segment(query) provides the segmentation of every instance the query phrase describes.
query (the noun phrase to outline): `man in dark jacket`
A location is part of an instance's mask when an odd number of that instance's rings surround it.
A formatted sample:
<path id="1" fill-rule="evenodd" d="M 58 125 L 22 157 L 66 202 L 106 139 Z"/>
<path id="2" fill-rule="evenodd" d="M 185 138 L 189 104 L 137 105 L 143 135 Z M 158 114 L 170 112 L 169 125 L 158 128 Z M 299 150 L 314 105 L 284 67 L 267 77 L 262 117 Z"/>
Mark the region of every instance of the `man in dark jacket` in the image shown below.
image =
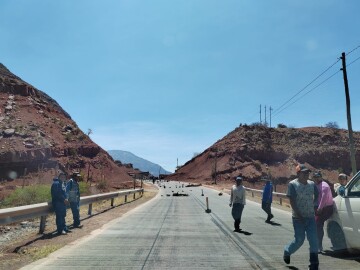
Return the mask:
<path id="1" fill-rule="evenodd" d="M 64 173 L 60 173 L 58 177 L 53 179 L 53 182 L 51 187 L 52 205 L 56 215 L 56 219 L 57 233 L 61 235 L 66 235 L 68 230 L 66 226 L 65 220 L 66 212 L 66 204 L 68 204 L 68 199 L 67 201 L 66 193 L 63 187 L 63 183 L 66 179 L 66 175 Z"/>
<path id="2" fill-rule="evenodd" d="M 77 172 L 72 174 L 71 178 L 68 182 L 66 186 L 66 190 L 68 197 L 73 216 L 73 220 L 74 220 L 73 224 L 74 228 L 82 228 L 83 225 L 80 224 L 80 215 L 79 211 L 80 201 L 80 190 L 78 182 L 79 180 L 80 174 Z"/>
<path id="3" fill-rule="evenodd" d="M 266 212 L 267 216 L 266 223 L 270 223 L 271 219 L 274 217 L 271 211 L 272 198 L 273 188 L 271 181 L 268 179 L 266 179 L 266 184 L 264 185 L 262 197 L 262 209 Z"/>

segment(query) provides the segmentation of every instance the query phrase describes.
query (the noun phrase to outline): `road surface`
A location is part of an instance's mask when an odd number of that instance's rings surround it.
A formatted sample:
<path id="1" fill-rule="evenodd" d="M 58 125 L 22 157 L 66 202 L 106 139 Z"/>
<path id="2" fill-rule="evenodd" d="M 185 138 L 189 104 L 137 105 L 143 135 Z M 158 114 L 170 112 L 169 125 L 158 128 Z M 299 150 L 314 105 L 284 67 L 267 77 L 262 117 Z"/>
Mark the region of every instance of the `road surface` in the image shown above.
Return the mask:
<path id="1" fill-rule="evenodd" d="M 219 196 L 217 191 L 202 187 L 194 187 L 182 188 L 178 182 L 165 183 L 166 188 L 160 186 L 160 192 L 154 199 L 113 221 L 84 239 L 70 244 L 47 257 L 23 268 L 26 269 L 200 269 L 307 269 L 308 263 L 308 245 L 306 239 L 303 246 L 291 258 L 291 265 L 286 265 L 282 260 L 283 246 L 293 239 L 293 230 L 291 222 L 291 213 L 283 210 L 273 209 L 274 219 L 275 224 L 271 225 L 264 222 L 266 217 L 259 204 L 248 200 L 243 213 L 243 219 L 241 226 L 243 233 L 233 232 L 233 221 L 229 204 L 229 195 L 225 194 Z M 344 258 L 337 258 L 329 255 L 319 255 L 320 269 L 360 269 L 360 257 L 348 256 Z M 324 250 L 330 250 L 331 244 L 325 235 Z M 205 197 L 209 197 L 209 207 L 212 213 L 206 213 Z M 174 192 L 186 193 L 190 196 L 177 197 L 172 196 Z M 201 196 L 203 190 L 205 196 Z"/>

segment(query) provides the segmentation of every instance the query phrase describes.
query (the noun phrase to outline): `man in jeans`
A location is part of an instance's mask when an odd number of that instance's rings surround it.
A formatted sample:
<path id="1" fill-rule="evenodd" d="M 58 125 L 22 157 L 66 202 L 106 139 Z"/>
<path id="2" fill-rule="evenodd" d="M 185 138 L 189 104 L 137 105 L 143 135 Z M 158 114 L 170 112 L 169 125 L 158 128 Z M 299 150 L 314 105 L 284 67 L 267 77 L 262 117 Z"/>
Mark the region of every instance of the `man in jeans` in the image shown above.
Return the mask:
<path id="1" fill-rule="evenodd" d="M 309 180 L 310 170 L 303 164 L 299 164 L 296 168 L 298 178 L 295 179 L 289 182 L 288 186 L 287 195 L 289 197 L 292 210 L 292 216 L 295 238 L 292 242 L 285 246 L 283 258 L 286 264 L 290 264 L 290 256 L 298 250 L 302 245 L 305 239 L 305 235 L 306 233 L 310 248 L 310 262 L 309 269 L 313 270 L 317 270 L 319 265 L 318 254 L 318 245 L 317 232 L 315 220 L 315 209 L 317 208 L 318 194 L 318 190 L 314 182 Z"/>
<path id="2" fill-rule="evenodd" d="M 73 226 L 75 228 L 80 228 L 84 227 L 80 224 L 80 215 L 79 211 L 80 201 L 80 191 L 78 182 L 80 175 L 78 172 L 76 172 L 72 174 L 71 178 L 68 182 L 66 186 L 66 190 L 67 192 L 68 198 L 72 212 L 74 221 Z"/>

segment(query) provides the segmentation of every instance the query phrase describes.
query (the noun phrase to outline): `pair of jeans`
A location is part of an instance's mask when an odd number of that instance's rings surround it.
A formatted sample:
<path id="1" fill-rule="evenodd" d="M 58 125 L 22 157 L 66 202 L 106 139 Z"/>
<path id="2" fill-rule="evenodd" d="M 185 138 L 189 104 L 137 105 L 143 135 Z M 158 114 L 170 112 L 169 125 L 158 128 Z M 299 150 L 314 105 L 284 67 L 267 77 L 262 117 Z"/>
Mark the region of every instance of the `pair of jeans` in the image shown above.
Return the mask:
<path id="1" fill-rule="evenodd" d="M 72 211 L 73 219 L 74 223 L 73 221 L 73 226 L 76 227 L 80 225 L 80 221 L 79 206 L 79 202 L 70 202 L 70 207 Z"/>
<path id="2" fill-rule="evenodd" d="M 318 247 L 317 230 L 315 220 L 315 216 L 312 217 L 308 217 L 300 219 L 294 217 L 292 218 L 294 230 L 294 240 L 285 246 L 284 252 L 286 255 L 290 255 L 296 252 L 302 245 L 305 239 L 305 233 L 310 246 L 310 266 L 317 267 L 319 263 L 318 258 Z"/>
<path id="3" fill-rule="evenodd" d="M 65 223 L 66 210 L 66 206 L 64 202 L 53 202 L 53 207 L 55 212 L 56 218 L 57 233 L 62 233 L 62 231 L 66 231 L 67 229 Z"/>

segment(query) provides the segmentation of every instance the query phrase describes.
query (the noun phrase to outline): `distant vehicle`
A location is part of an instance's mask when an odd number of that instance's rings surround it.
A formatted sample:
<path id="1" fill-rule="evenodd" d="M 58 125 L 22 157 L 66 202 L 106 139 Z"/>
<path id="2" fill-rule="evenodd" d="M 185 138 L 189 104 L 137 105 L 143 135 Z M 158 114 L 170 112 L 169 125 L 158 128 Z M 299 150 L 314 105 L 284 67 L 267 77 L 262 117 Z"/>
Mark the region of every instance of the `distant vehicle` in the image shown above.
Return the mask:
<path id="1" fill-rule="evenodd" d="M 327 232 L 333 246 L 334 250 L 347 250 L 350 252 L 360 252 L 360 170 L 347 184 L 343 193 L 334 198 L 335 206 L 334 213 L 327 223 Z"/>

